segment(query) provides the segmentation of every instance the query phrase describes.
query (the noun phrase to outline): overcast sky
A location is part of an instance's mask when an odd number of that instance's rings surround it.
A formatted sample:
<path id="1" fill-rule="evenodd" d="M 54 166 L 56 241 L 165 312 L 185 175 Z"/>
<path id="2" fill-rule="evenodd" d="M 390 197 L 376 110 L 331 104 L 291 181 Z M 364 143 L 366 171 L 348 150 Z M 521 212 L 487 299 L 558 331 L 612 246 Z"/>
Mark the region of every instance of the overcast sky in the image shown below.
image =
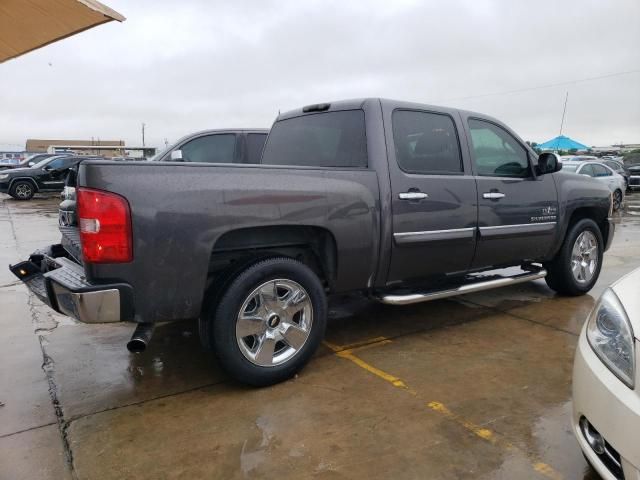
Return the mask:
<path id="1" fill-rule="evenodd" d="M 268 127 L 278 113 L 308 104 L 347 98 L 376 96 L 458 107 L 490 114 L 506 122 L 526 140 L 542 142 L 558 134 L 565 95 L 569 97 L 564 133 L 587 145 L 640 142 L 640 0 L 459 0 L 419 1 L 397 0 L 367 1 L 237 1 L 102 0 L 127 18 L 126 22 L 105 24 L 0 65 L 0 144 L 24 145 L 26 138 L 123 139 L 129 144 L 141 144 L 140 123 L 147 123 L 147 144 L 161 146 L 195 130 L 228 127 Z M 636 70 L 628 74 L 509 94 L 482 96 Z"/>

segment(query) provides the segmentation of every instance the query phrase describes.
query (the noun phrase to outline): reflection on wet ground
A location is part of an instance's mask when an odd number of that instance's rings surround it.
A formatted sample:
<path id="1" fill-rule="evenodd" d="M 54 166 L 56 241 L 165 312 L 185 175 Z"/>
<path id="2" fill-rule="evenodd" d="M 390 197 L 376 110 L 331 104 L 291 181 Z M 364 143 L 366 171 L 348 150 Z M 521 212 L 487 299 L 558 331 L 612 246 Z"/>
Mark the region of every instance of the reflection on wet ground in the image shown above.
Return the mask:
<path id="1" fill-rule="evenodd" d="M 587 466 L 569 429 L 572 360 L 577 336 L 590 309 L 605 286 L 640 264 L 640 193 L 628 197 L 625 212 L 616 215 L 617 233 L 611 251 L 607 254 L 601 279 L 591 294 L 577 298 L 557 297 L 542 281 L 446 300 L 403 307 L 381 305 L 354 295 L 331 299 L 327 341 L 306 369 L 293 380 L 267 389 L 251 389 L 229 381 L 220 371 L 213 355 L 201 350 L 194 321 L 159 325 L 147 353 L 131 356 L 124 348 L 133 328 L 129 325 L 83 325 L 53 313 L 33 298 L 5 272 L 0 270 L 0 322 L 3 328 L 0 357 L 0 478 L 266 478 L 418 478 L 457 479 L 535 478 L 596 479 Z M 5 265 L 56 239 L 56 198 L 18 202 L 5 198 L 0 202 L 0 256 Z"/>

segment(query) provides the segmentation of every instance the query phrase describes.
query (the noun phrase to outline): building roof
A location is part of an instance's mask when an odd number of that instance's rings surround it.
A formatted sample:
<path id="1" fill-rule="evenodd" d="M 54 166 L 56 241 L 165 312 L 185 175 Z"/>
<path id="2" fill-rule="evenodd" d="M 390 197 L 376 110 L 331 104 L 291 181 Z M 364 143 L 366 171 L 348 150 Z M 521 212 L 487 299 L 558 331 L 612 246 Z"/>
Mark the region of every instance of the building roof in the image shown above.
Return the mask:
<path id="1" fill-rule="evenodd" d="M 121 22 L 126 19 L 117 12 L 95 0 L 1 0 L 0 5 L 0 63 L 51 43 L 101 24 L 114 20 Z"/>

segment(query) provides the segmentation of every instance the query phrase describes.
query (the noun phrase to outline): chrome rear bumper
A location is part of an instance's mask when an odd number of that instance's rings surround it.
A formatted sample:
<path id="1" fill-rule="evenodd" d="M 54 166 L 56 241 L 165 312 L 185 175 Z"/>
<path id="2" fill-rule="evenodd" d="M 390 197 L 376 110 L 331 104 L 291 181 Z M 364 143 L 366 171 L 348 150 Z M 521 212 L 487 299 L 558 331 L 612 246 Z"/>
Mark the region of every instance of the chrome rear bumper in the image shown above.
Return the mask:
<path id="1" fill-rule="evenodd" d="M 82 266 L 63 255 L 56 256 L 64 251 L 60 245 L 53 245 L 45 251 L 34 252 L 27 261 L 10 266 L 10 270 L 42 301 L 56 311 L 85 323 L 110 323 L 133 319 L 132 289 L 130 285 L 122 284 L 94 285 L 87 281 Z"/>

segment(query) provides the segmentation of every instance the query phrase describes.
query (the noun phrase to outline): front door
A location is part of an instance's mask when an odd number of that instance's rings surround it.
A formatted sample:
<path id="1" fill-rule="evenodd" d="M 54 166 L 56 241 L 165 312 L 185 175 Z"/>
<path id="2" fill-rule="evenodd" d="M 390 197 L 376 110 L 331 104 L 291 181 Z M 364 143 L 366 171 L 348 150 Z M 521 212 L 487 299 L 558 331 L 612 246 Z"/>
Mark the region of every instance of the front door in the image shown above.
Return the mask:
<path id="1" fill-rule="evenodd" d="M 42 167 L 42 174 L 37 177 L 38 186 L 41 191 L 45 191 L 49 190 L 56 191 L 61 191 L 64 187 L 65 179 L 69 169 L 73 164 L 78 162 L 78 160 L 72 157 L 73 158 L 57 158 Z"/>
<path id="2" fill-rule="evenodd" d="M 424 278 L 445 277 L 451 274 L 460 274 L 466 272 L 470 266 L 474 251 L 476 238 L 477 212 L 476 184 L 471 174 L 469 160 L 462 152 L 459 138 L 463 135 L 458 115 L 445 111 L 429 111 L 397 109 L 391 115 L 392 139 L 393 149 L 389 149 L 389 166 L 392 196 L 393 232 L 392 252 L 387 281 L 388 285 Z"/>
<path id="3" fill-rule="evenodd" d="M 469 142 L 477 186 L 479 239 L 473 265 L 473 269 L 513 265 L 544 258 L 552 247 L 556 235 L 558 205 L 555 185 L 552 175 L 535 176 L 529 151 L 517 138 L 500 125 L 483 119 L 467 118 Z"/>

